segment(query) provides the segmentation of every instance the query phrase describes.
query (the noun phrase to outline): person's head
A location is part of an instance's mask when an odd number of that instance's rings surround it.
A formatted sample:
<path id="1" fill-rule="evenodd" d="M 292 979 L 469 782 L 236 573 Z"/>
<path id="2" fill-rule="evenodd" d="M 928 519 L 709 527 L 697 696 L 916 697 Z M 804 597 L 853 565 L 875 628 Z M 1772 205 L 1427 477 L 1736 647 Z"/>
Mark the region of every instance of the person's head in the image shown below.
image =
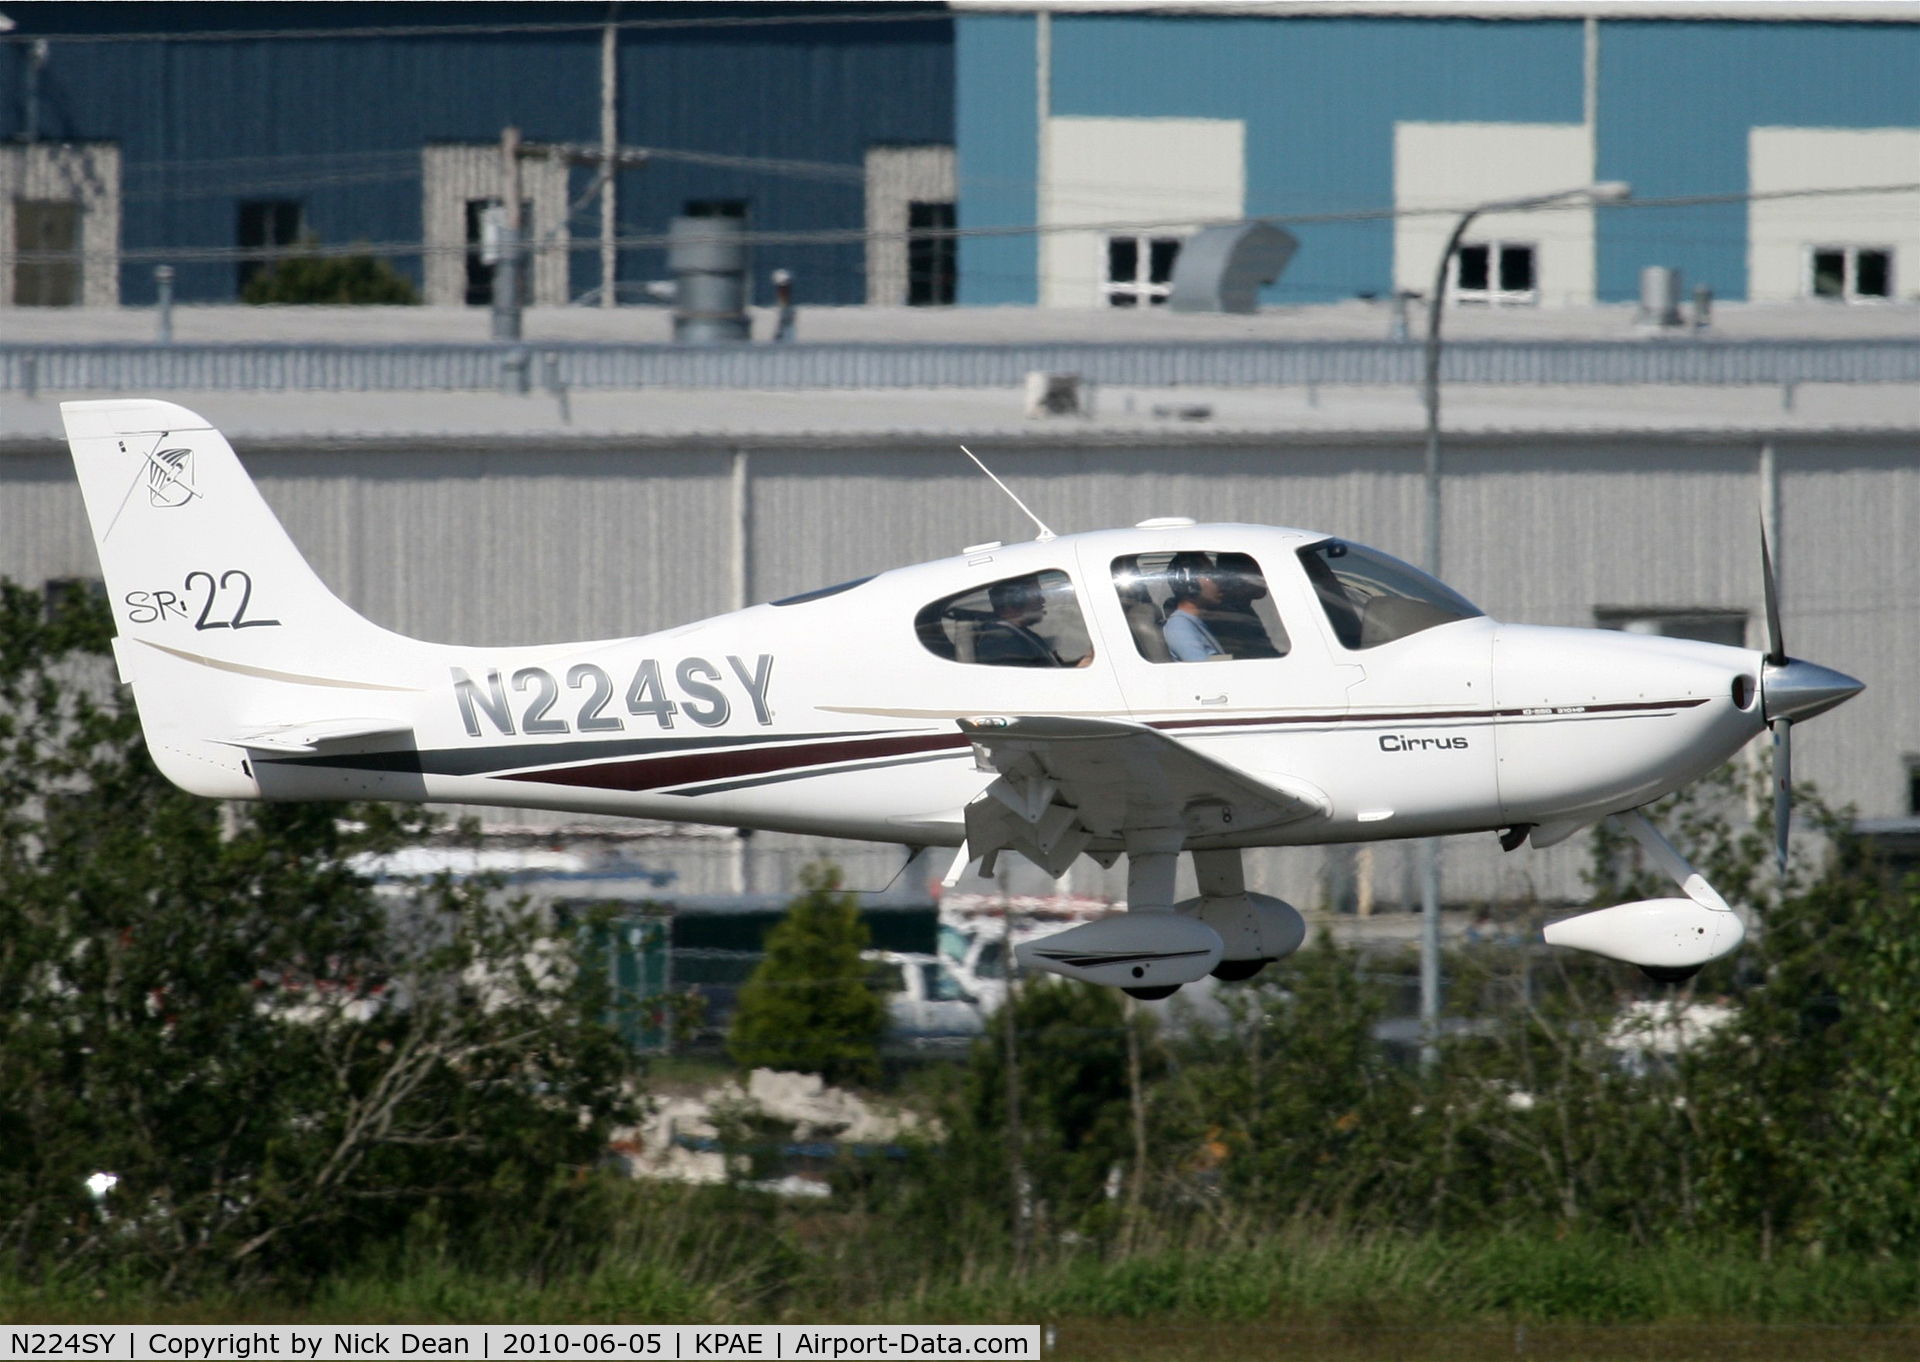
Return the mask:
<path id="1" fill-rule="evenodd" d="M 1216 565 L 1223 597 L 1231 603 L 1250 603 L 1268 596 L 1268 589 L 1257 563 L 1251 555 L 1243 553 L 1223 553 L 1218 556 Z"/>
<path id="2" fill-rule="evenodd" d="M 1037 581 L 1032 578 L 1018 578 L 993 583 L 988 590 L 990 606 L 997 617 L 1010 623 L 1029 624 L 1038 620 L 1044 612 L 1045 602 Z"/>
<path id="3" fill-rule="evenodd" d="M 1184 604 L 1190 601 L 1200 605 L 1216 603 L 1221 599 L 1218 573 L 1210 559 L 1203 552 L 1187 551 L 1175 555 L 1167 566 L 1167 579 L 1173 598 L 1177 603 Z"/>

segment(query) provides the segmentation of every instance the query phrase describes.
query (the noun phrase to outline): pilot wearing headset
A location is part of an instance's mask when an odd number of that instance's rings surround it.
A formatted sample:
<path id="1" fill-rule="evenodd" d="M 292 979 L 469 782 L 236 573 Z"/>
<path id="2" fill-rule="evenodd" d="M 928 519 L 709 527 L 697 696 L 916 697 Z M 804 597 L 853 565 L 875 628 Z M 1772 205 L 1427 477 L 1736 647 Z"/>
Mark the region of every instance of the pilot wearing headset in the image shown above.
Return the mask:
<path id="1" fill-rule="evenodd" d="M 1168 650 L 1176 661 L 1204 661 L 1229 655 L 1205 619 L 1207 613 L 1220 610 L 1226 601 L 1219 575 L 1205 553 L 1189 551 L 1178 554 L 1168 563 L 1167 578 L 1174 602 L 1161 631 Z"/>

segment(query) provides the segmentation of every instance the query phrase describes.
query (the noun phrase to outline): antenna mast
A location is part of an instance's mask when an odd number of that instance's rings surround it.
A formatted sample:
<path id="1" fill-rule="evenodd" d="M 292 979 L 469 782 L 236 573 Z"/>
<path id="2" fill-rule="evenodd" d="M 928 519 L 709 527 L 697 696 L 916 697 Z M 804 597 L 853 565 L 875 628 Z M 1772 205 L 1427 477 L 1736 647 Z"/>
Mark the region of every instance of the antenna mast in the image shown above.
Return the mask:
<path id="1" fill-rule="evenodd" d="M 1035 523 L 1039 530 L 1036 542 L 1047 542 L 1057 537 L 1054 532 L 975 455 L 966 446 L 960 445 L 961 449 L 1000 490 L 1006 494 L 1025 515 Z"/>

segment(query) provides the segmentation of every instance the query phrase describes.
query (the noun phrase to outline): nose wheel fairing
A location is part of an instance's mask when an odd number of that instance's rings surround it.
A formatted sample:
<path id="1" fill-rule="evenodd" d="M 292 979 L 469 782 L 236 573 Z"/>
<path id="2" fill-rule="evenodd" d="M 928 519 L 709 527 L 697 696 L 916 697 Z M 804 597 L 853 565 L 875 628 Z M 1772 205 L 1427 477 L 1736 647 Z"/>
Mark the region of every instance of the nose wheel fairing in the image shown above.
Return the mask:
<path id="1" fill-rule="evenodd" d="M 1549 944 L 1574 948 L 1639 966 L 1659 976 L 1681 977 L 1734 951 L 1744 940 L 1745 925 L 1731 907 L 1638 810 L 1612 816 L 1614 823 L 1634 837 L 1652 861 L 1671 876 L 1687 897 L 1630 902 L 1590 912 L 1546 926 L 1542 935 Z"/>

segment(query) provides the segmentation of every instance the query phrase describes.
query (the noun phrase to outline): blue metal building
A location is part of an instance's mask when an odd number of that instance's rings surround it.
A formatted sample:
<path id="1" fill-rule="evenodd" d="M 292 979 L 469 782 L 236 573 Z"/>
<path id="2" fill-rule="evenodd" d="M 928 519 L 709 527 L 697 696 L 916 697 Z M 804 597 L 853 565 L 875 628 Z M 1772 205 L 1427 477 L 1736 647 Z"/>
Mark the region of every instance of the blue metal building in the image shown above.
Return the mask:
<path id="1" fill-rule="evenodd" d="M 1437 246 L 1397 264 L 1395 220 L 1311 221 L 1406 207 L 1422 154 L 1457 185 L 1452 202 L 1471 206 L 1475 171 L 1490 172 L 1488 199 L 1501 197 L 1501 175 L 1479 162 L 1535 162 L 1532 192 L 1602 181 L 1628 181 L 1636 201 L 1814 189 L 1822 166 L 1879 184 L 1920 182 L 1920 8 L 1910 4 L 1310 4 L 1248 7 L 1194 4 L 1166 8 L 963 0 L 956 7 L 956 113 L 961 226 L 960 299 L 973 303 L 1119 303 L 1151 293 L 1146 241 L 1106 262 L 1095 239 L 1057 249 L 1013 229 L 1039 221 L 1059 234 L 1149 198 L 1152 184 L 1186 180 L 1189 223 L 1219 214 L 1310 219 L 1292 227 L 1302 247 L 1267 302 L 1325 301 L 1408 286 L 1438 258 Z M 1733 299 L 1832 292 L 1849 297 L 1920 297 L 1920 262 L 1914 241 L 1920 198 L 1853 198 L 1825 223 L 1745 202 L 1603 210 L 1592 230 L 1590 275 L 1558 290 L 1542 278 L 1533 298 L 1633 299 L 1643 266 L 1669 266 Z M 1183 209 L 1178 190 L 1158 202 L 1177 236 Z M 1210 181 L 1187 163 L 1212 156 L 1225 166 Z M 1139 279 L 1114 279 L 1138 260 Z M 1532 136 L 1501 140 L 1502 125 Z"/>
<path id="2" fill-rule="evenodd" d="M 116 148 L 121 181 L 118 300 L 151 302 L 154 260 L 179 251 L 177 296 L 191 302 L 234 298 L 239 276 L 232 258 L 191 259 L 299 231 L 327 243 L 411 244 L 429 239 L 422 165 L 428 146 L 495 147 L 508 124 L 532 141 L 599 144 L 602 42 L 609 19 L 618 26 L 617 109 L 619 142 L 694 154 L 619 172 L 619 235 L 654 237 L 691 204 L 722 212 L 744 207 L 756 232 L 841 234 L 842 240 L 771 244 L 757 253 L 757 276 L 779 265 L 794 270 L 802 302 L 853 302 L 865 299 L 863 158 L 875 144 L 952 144 L 952 23 L 936 5 L 275 4 L 80 4 L 25 1 L 0 6 L 14 27 L 0 36 L 0 138 L 13 145 L 105 144 Z M 563 286 L 569 299 L 599 286 L 599 258 L 576 225 Z M 621 279 L 662 278 L 660 252 L 631 247 L 620 252 Z M 577 200 L 593 171 L 574 166 L 563 191 Z M 422 282 L 421 256 L 398 254 L 396 264 Z M 725 158 L 806 163 L 774 167 L 728 164 Z M 10 219 L 10 245 L 20 245 L 24 219 Z"/>
<path id="3" fill-rule="evenodd" d="M 1163 301 L 1180 240 L 1202 223 L 1268 215 L 1286 219 L 1302 247 L 1266 303 L 1323 301 L 1429 287 L 1440 240 L 1460 207 L 1603 181 L 1629 182 L 1637 206 L 1486 218 L 1451 284 L 1463 301 L 1549 305 L 1634 298 L 1644 267 L 1665 266 L 1729 299 L 1920 299 L 1920 195 L 1885 192 L 1920 180 L 1920 4 L 1899 0 L 1697 6 L 1591 0 L 1520 3 L 1081 4 L 1068 0 L 922 0 L 907 4 L 84 4 L 2 0 L 0 32 L 0 302 L 151 302 L 155 264 L 174 264 L 182 301 L 231 300 L 256 262 L 235 256 L 311 237 L 330 245 L 370 242 L 440 303 L 482 302 L 474 209 L 500 193 L 497 144 L 509 124 L 534 143 L 600 144 L 603 37 L 615 27 L 613 102 L 619 143 L 653 149 L 654 160 L 616 174 L 619 293 L 666 274 L 657 239 L 675 214 L 744 212 L 753 232 L 756 301 L 775 267 L 792 269 L 801 303 L 936 302 L 1135 306 Z M 579 301 L 602 285 L 590 164 L 529 166 L 534 302 Z M 74 254 L 68 274 L 15 259 L 33 251 Z M 1793 198 L 1853 186 L 1874 194 Z"/>

